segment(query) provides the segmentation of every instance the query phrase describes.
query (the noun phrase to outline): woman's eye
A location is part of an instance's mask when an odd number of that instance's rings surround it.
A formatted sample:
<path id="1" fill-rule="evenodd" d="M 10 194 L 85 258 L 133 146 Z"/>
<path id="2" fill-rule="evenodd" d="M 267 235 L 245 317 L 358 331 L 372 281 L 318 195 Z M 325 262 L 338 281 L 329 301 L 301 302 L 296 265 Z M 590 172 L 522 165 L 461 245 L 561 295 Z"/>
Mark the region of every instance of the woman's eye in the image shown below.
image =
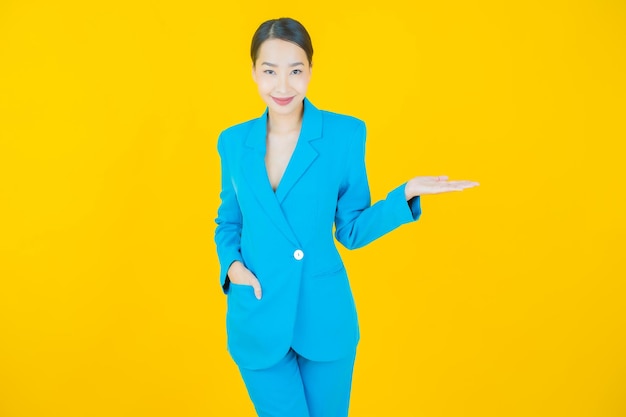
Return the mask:
<path id="1" fill-rule="evenodd" d="M 270 75 L 274 73 L 274 71 L 272 70 L 265 70 L 264 73 L 269 74 L 270 74 Z"/>
<path id="2" fill-rule="evenodd" d="M 296 69 L 291 72 L 294 74 L 298 74 L 302 72 L 302 70 L 298 69 Z"/>

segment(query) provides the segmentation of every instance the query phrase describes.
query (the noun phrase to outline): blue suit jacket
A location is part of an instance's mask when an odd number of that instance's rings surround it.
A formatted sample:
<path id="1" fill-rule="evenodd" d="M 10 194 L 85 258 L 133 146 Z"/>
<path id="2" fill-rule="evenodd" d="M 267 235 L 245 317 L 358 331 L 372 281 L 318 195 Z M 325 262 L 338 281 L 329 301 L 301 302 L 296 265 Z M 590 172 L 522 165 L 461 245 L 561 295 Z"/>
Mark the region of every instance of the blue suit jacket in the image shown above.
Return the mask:
<path id="1" fill-rule="evenodd" d="M 365 144 L 366 130 L 364 122 L 354 117 L 319 110 L 305 97 L 301 132 L 294 152 L 276 191 L 271 188 L 265 164 L 267 109 L 261 117 L 231 127 L 221 132 L 217 142 L 221 161 L 222 188 L 216 222 L 215 239 L 221 271 L 221 284 L 224 292 L 228 294 L 226 322 L 229 352 L 239 367 L 258 369 L 270 366 L 282 358 L 291 347 L 311 360 L 334 360 L 354 352 L 360 337 L 356 310 L 347 275 L 333 238 L 333 223 L 337 241 L 350 249 L 361 247 L 403 224 L 417 220 L 421 213 L 419 196 L 406 202 L 403 184 L 391 191 L 386 198 L 372 205 L 365 167 Z M 227 276 L 229 265 L 238 259 L 258 277 L 264 293 L 261 301 L 255 298 L 252 287 L 230 283 Z"/>

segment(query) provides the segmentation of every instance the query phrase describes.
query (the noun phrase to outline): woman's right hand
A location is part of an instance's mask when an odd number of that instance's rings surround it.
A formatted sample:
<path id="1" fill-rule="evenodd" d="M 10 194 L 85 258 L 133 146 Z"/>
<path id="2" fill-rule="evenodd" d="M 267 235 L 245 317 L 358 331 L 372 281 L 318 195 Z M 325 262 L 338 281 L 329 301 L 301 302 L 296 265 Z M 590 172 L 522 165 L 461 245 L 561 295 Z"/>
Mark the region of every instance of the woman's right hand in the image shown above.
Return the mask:
<path id="1" fill-rule="evenodd" d="M 231 265 L 228 270 L 228 276 L 230 281 L 235 284 L 240 285 L 248 285 L 253 287 L 256 298 L 260 300 L 262 296 L 262 290 L 259 281 L 255 275 L 239 261 L 234 261 Z"/>

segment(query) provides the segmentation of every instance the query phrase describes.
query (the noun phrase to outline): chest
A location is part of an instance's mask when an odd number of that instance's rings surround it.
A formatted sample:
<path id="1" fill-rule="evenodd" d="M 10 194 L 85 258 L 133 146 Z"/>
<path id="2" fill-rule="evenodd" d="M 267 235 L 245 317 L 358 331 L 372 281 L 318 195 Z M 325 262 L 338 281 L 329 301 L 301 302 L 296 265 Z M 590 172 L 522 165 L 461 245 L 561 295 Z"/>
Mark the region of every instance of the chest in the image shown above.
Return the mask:
<path id="1" fill-rule="evenodd" d="M 268 134 L 266 144 L 265 164 L 269 181 L 273 190 L 276 191 L 291 159 L 297 143 L 298 137 L 298 132 L 287 135 L 276 135 Z"/>

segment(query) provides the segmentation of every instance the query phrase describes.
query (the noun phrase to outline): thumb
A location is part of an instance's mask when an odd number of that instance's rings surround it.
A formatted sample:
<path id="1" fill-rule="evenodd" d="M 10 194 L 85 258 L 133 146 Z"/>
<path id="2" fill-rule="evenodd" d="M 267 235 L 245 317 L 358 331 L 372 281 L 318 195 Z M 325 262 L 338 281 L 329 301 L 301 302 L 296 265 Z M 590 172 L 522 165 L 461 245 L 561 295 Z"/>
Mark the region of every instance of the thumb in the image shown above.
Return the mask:
<path id="1" fill-rule="evenodd" d="M 259 280 L 255 277 L 250 279 L 250 284 L 253 288 L 255 295 L 255 296 L 259 301 L 262 297 L 262 291 Z"/>

